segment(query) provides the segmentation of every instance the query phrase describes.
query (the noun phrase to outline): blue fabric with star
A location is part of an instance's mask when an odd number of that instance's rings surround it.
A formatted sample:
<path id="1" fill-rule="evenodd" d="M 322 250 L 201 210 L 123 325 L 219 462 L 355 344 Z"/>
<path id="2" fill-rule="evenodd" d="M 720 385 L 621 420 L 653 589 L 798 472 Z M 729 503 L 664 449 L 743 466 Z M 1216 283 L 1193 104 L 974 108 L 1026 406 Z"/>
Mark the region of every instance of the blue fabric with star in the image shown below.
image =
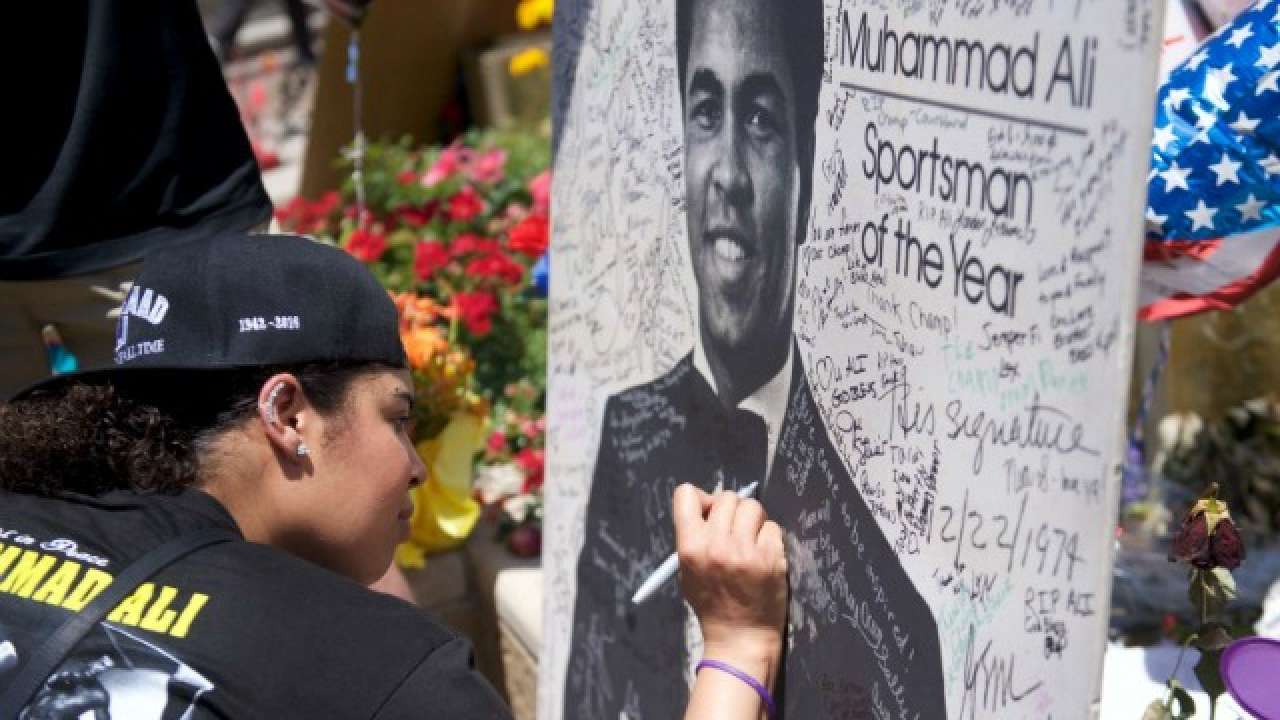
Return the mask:
<path id="1" fill-rule="evenodd" d="M 1208 39 L 1199 50 L 1173 71 L 1158 93 L 1151 170 L 1148 181 L 1147 238 L 1155 242 L 1214 239 L 1280 225 L 1280 0 L 1260 0 Z"/>

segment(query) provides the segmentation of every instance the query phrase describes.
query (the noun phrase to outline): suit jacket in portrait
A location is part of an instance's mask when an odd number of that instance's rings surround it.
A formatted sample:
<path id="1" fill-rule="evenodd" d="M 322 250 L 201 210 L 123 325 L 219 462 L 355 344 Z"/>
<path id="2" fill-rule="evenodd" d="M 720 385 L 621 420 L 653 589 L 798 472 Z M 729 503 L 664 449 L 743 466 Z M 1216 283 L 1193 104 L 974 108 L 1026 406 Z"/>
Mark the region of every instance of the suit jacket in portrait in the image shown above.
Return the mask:
<path id="1" fill-rule="evenodd" d="M 763 438 L 753 436 L 751 449 L 743 446 L 740 418 L 727 413 L 688 355 L 663 376 L 615 395 L 607 401 L 588 505 L 583 547 L 578 562 L 574 623 L 564 696 L 565 717 L 575 720 L 665 720 L 682 717 L 688 697 L 685 629 L 688 613 L 674 581 L 638 607 L 629 598 L 659 563 L 675 549 L 670 502 L 676 485 L 689 481 L 709 491 L 721 477 L 730 490 L 747 484 L 750 466 L 764 461 Z M 936 720 L 946 716 L 939 644 L 933 615 L 904 571 L 831 444 L 808 387 L 797 348 L 786 412 L 761 502 L 786 533 L 790 595 L 787 648 L 775 696 L 783 719 L 866 718 Z"/>

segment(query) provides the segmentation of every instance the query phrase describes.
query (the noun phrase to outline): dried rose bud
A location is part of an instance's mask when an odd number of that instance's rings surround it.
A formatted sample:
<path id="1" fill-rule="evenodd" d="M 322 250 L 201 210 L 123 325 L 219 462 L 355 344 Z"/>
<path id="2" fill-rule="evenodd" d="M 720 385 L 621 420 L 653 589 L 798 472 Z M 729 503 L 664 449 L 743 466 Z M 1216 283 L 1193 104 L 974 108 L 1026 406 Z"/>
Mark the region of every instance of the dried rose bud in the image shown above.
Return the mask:
<path id="1" fill-rule="evenodd" d="M 1188 513 L 1173 539 L 1169 557 L 1169 561 L 1181 561 L 1202 569 L 1207 569 L 1211 567 L 1212 560 L 1207 523 L 1204 512 Z"/>
<path id="2" fill-rule="evenodd" d="M 1199 569 L 1208 570 L 1217 567 L 1233 569 L 1239 566 L 1244 556 L 1244 549 L 1238 532 L 1230 518 L 1226 503 L 1216 499 L 1217 485 L 1213 484 L 1202 499 L 1197 501 L 1184 518 L 1181 526 L 1174 535 L 1168 560 L 1186 562 Z"/>
<path id="3" fill-rule="evenodd" d="M 1230 518 L 1222 518 L 1217 524 L 1210 538 L 1210 555 L 1214 564 L 1228 569 L 1235 569 L 1240 565 L 1245 556 L 1245 550 L 1238 531 Z"/>

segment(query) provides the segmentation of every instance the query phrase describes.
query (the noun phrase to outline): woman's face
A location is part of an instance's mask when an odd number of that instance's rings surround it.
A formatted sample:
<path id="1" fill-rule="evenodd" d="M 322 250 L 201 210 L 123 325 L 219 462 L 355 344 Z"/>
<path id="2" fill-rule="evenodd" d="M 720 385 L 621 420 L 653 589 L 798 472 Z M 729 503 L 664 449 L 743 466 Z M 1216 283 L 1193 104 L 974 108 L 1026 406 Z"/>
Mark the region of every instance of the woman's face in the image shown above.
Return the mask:
<path id="1" fill-rule="evenodd" d="M 408 492 L 423 480 L 426 472 L 408 433 L 413 400 L 411 379 L 407 370 L 385 370 L 359 376 L 349 387 L 344 407 L 323 418 L 318 439 L 308 438 L 312 475 L 299 481 L 308 485 L 302 516 L 297 519 L 303 536 L 293 549 L 310 560 L 366 584 L 380 578 L 390 566 L 396 545 L 407 537 L 413 506 Z"/>

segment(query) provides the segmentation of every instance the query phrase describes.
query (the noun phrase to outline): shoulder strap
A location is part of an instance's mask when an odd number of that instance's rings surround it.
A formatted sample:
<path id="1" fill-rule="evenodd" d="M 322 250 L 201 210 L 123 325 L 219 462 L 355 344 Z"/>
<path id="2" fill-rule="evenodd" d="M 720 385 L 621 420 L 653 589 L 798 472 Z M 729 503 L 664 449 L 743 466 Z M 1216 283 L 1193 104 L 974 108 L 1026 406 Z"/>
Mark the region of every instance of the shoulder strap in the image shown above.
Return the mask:
<path id="1" fill-rule="evenodd" d="M 166 567 L 195 551 L 211 545 L 239 539 L 238 535 L 224 528 L 211 528 L 182 535 L 152 550 L 128 566 L 96 597 L 82 610 L 66 620 L 30 658 L 12 682 L 0 692 L 0 717 L 18 717 L 21 710 L 63 660 L 89 631 L 141 584 Z"/>

